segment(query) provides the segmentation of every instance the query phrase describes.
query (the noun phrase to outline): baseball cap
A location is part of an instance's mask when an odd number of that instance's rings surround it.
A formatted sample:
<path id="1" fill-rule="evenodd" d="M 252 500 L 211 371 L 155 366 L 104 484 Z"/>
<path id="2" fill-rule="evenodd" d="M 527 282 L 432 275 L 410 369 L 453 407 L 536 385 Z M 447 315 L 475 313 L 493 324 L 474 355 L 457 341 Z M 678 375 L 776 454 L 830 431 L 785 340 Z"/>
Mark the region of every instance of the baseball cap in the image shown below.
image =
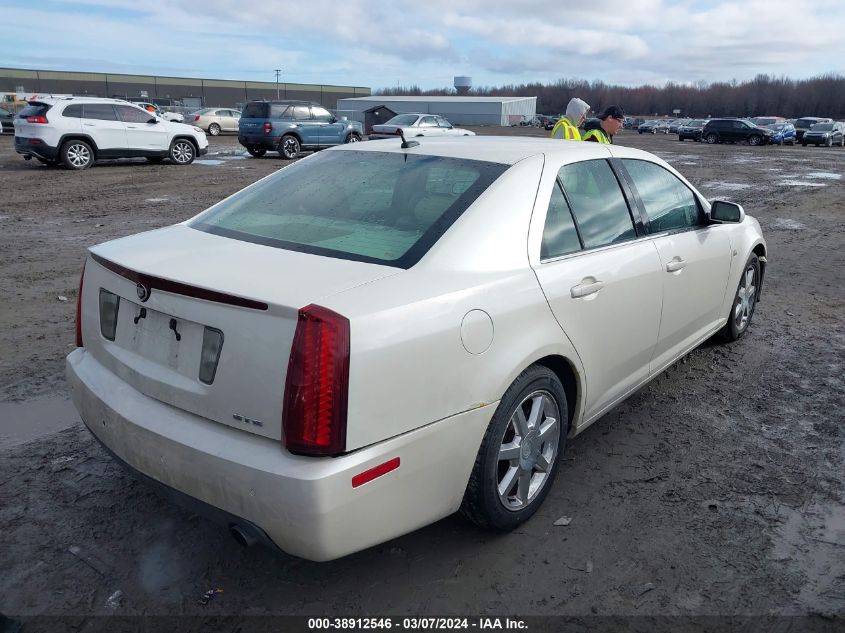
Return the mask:
<path id="1" fill-rule="evenodd" d="M 624 112 L 619 106 L 613 105 L 606 108 L 602 114 L 597 117 L 600 119 L 605 119 L 611 117 L 617 119 L 624 119 Z"/>

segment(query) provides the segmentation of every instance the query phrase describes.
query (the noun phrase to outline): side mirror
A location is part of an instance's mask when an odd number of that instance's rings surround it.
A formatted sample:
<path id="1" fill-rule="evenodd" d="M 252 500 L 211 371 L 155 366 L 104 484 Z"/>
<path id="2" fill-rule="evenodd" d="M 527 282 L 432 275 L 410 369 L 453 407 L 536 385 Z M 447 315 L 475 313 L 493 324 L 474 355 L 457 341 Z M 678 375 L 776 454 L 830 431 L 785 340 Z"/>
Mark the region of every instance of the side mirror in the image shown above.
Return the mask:
<path id="1" fill-rule="evenodd" d="M 148 124 L 153 123 L 158 123 L 159 121 L 160 120 L 156 117 L 151 117 L 147 122 Z"/>
<path id="2" fill-rule="evenodd" d="M 743 207 L 738 204 L 721 200 L 716 200 L 712 202 L 710 210 L 710 221 L 717 223 L 741 223 L 745 217 L 745 213 Z"/>

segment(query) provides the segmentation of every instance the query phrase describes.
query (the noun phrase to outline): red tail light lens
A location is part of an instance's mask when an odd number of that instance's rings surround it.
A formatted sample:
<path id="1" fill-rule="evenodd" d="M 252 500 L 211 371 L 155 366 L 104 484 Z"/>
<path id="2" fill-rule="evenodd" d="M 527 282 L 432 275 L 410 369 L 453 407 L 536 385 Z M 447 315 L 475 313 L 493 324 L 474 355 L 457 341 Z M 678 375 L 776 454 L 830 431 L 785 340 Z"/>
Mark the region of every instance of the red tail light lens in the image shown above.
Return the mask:
<path id="1" fill-rule="evenodd" d="M 26 116 L 26 121 L 30 123 L 37 123 L 44 124 L 48 123 L 48 119 L 44 116 Z"/>
<path id="2" fill-rule="evenodd" d="M 340 454 L 345 450 L 348 394 L 350 331 L 348 319 L 328 309 L 312 304 L 300 310 L 287 371 L 283 410 L 283 426 L 285 447 L 293 453 L 328 456 Z"/>
<path id="3" fill-rule="evenodd" d="M 200 119 L 200 115 L 195 115 L 194 121 L 199 121 Z"/>
<path id="4" fill-rule="evenodd" d="M 264 122 L 263 127 L 264 134 L 270 134 L 272 131 L 272 123 L 270 122 Z"/>
<path id="5" fill-rule="evenodd" d="M 78 293 L 77 297 L 75 326 L 76 334 L 76 347 L 83 347 L 81 324 L 81 306 L 83 287 L 85 268 L 85 264 L 83 264 L 83 268 L 80 277 Z"/>

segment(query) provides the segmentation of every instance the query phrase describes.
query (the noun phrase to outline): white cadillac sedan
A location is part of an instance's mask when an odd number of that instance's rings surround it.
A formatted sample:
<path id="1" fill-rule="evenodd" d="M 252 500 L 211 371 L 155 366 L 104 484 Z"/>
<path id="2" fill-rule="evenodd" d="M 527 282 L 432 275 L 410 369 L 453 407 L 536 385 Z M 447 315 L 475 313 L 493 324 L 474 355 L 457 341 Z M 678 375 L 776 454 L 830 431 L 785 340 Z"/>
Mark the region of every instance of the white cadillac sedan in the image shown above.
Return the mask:
<path id="1" fill-rule="evenodd" d="M 394 117 L 383 124 L 373 125 L 372 130 L 368 137 L 371 140 L 393 138 L 402 134 L 407 138 L 415 137 L 470 136 L 475 136 L 474 132 L 466 129 L 453 127 L 451 123 L 442 116 L 418 113 L 420 114 L 401 114 Z"/>
<path id="2" fill-rule="evenodd" d="M 553 484 L 565 442 L 714 333 L 733 341 L 747 332 L 761 288 L 768 253 L 758 222 L 733 203 L 707 200 L 669 165 L 647 152 L 615 146 L 542 139 L 478 137 L 466 139 L 425 139 L 403 148 L 399 140 L 342 146 L 310 156 L 255 183 L 184 223 L 91 247 L 80 284 L 76 348 L 66 361 L 74 401 L 87 427 L 118 460 L 178 498 L 189 501 L 224 523 L 241 543 L 264 542 L 301 557 L 321 561 L 337 558 L 412 531 L 459 510 L 483 528 L 509 531 L 537 511 Z"/>

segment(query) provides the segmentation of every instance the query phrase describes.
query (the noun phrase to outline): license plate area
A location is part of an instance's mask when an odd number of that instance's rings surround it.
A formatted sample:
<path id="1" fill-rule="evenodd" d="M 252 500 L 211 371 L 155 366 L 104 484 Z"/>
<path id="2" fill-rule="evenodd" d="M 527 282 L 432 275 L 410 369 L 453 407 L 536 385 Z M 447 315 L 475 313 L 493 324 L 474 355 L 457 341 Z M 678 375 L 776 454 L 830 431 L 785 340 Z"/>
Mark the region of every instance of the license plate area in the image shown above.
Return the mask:
<path id="1" fill-rule="evenodd" d="M 178 371 L 184 375 L 196 374 L 202 345 L 203 325 L 127 301 L 127 309 L 120 319 L 126 333 L 125 344 L 127 349 L 151 361 Z"/>

